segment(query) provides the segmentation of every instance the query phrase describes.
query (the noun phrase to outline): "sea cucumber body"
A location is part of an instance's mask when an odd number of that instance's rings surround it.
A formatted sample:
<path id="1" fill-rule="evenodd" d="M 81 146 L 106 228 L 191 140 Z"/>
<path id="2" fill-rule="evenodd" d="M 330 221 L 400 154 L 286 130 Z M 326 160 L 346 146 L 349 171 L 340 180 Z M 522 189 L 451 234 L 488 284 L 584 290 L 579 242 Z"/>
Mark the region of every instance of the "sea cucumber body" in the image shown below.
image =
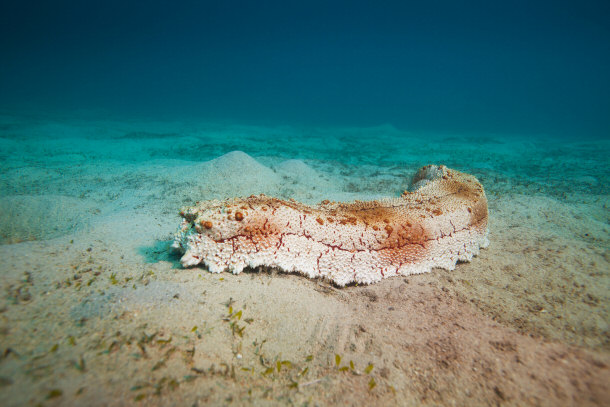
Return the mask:
<path id="1" fill-rule="evenodd" d="M 237 274 L 247 267 L 265 266 L 330 280 L 341 287 L 350 283 L 371 284 L 389 276 L 423 273 L 437 267 L 452 270 L 458 261 L 470 261 L 480 248 L 488 246 L 487 231 L 487 201 L 483 188 L 475 177 L 440 166 L 426 166 L 419 170 L 412 183 L 411 192 L 405 192 L 401 197 L 367 202 L 340 203 L 325 201 L 315 206 L 308 206 L 292 200 L 287 201 L 262 195 L 218 201 L 206 201 L 180 211 L 183 219 L 173 246 L 183 252 L 181 263 L 186 267 L 204 263 L 211 272 L 230 271 Z"/>

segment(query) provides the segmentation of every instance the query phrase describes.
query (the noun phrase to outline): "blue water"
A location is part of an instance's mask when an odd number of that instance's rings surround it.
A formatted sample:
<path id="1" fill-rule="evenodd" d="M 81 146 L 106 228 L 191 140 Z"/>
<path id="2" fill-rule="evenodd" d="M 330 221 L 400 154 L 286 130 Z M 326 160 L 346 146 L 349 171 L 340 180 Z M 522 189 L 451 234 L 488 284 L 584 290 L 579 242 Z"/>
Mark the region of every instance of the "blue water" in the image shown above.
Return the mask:
<path id="1" fill-rule="evenodd" d="M 412 131 L 522 133 L 607 138 L 610 130 L 610 6 L 607 1 L 520 1 L 504 3 L 481 1 L 384 2 L 348 1 L 322 2 L 271 1 L 255 2 L 232 1 L 174 2 L 155 0 L 144 4 L 113 0 L 97 3 L 62 0 L 58 2 L 4 2 L 0 7 L 0 107 L 11 110 L 63 113 L 94 112 L 98 116 L 161 118 L 189 118 L 263 124 L 366 126 L 385 124 Z"/>

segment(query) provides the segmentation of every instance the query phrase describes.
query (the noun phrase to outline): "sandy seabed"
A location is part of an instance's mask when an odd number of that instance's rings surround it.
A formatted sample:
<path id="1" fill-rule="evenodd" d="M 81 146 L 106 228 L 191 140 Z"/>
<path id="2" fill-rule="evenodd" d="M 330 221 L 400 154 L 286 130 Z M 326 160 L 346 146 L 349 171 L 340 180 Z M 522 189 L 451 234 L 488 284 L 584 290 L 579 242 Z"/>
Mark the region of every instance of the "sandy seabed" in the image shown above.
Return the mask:
<path id="1" fill-rule="evenodd" d="M 542 405 L 610 405 L 610 247 L 609 142 L 578 137 L 560 140 L 542 137 L 483 135 L 428 135 L 407 133 L 388 126 L 372 128 L 301 128 L 181 122 L 100 121 L 14 116 L 0 114 L 0 394 L 2 406 L 105 405 L 199 406 L 204 405 Z M 251 270 L 240 275 L 208 273 L 204 268 L 183 269 L 168 248 L 179 223 L 179 207 L 201 200 L 263 193 L 313 204 L 325 199 L 351 201 L 400 195 L 420 165 L 440 164 L 476 175 L 486 189 L 489 202 L 490 247 L 455 270 L 392 278 L 371 286 L 337 286 L 274 270 Z"/>

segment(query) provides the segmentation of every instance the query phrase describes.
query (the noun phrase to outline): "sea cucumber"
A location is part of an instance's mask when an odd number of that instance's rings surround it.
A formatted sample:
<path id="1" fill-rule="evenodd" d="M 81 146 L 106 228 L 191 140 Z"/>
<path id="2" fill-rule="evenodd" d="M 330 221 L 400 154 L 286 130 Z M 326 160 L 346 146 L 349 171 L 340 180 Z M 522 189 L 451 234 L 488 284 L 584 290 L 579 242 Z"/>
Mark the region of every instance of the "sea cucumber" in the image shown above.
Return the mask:
<path id="1" fill-rule="evenodd" d="M 210 272 L 217 273 L 227 270 L 237 274 L 247 267 L 253 268 L 265 266 L 329 280 L 339 286 L 353 283 L 370 284 L 392 276 L 427 272 L 436 267 L 453 271 L 458 261 L 469 261 L 483 248 L 488 245 L 488 214 L 487 201 L 483 187 L 475 177 L 443 166 L 428 165 L 420 169 L 413 178 L 410 188 L 399 197 L 375 201 L 346 203 L 323 201 L 318 205 L 310 206 L 291 200 L 283 200 L 263 195 L 229 199 L 199 202 L 194 206 L 183 208 L 180 213 L 183 219 L 172 246 L 183 253 L 181 263 L 185 268 L 204 263 Z"/>

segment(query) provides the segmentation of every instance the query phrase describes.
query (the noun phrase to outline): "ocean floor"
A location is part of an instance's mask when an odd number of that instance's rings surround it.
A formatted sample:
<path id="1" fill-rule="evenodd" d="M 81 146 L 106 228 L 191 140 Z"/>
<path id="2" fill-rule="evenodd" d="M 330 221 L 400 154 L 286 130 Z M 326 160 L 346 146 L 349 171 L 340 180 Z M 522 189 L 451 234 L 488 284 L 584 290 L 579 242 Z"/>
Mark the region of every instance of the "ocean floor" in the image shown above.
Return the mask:
<path id="1" fill-rule="evenodd" d="M 0 114 L 0 396 L 3 406 L 136 405 L 169 406 L 236 405 L 542 405 L 610 406 L 610 142 L 576 136 L 571 140 L 529 136 L 414 134 L 386 126 L 371 128 L 313 128 L 246 126 L 219 123 L 99 121 L 15 116 Z M 325 282 L 271 270 L 251 270 L 238 275 L 209 273 L 203 268 L 183 269 L 169 246 L 180 222 L 179 208 L 199 200 L 264 194 L 306 202 L 367 200 L 400 195 L 417 169 L 425 164 L 440 164 L 475 175 L 485 187 L 489 202 L 490 246 L 471 262 L 458 264 L 456 270 L 390 278 L 374 285 L 339 288 Z"/>

